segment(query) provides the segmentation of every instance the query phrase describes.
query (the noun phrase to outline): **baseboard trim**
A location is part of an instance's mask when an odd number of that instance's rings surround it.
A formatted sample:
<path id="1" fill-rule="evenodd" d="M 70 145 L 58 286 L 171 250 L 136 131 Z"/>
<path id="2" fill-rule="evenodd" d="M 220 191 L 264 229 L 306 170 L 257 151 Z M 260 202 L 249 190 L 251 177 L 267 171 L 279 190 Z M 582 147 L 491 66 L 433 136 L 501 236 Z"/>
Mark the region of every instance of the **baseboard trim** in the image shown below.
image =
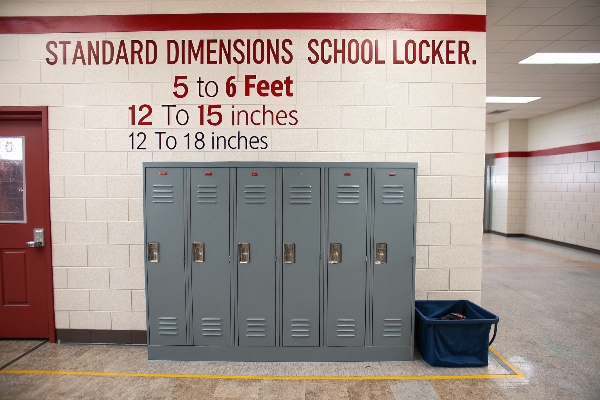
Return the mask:
<path id="1" fill-rule="evenodd" d="M 578 250 L 586 252 L 600 255 L 600 250 L 595 249 L 578 245 L 558 241 L 534 236 L 525 234 L 508 234 L 500 232 L 490 230 L 488 231 L 484 231 L 484 233 L 490 233 L 506 237 L 523 237 L 535 240 L 553 244 Z"/>
<path id="2" fill-rule="evenodd" d="M 147 344 L 147 335 L 146 331 L 136 330 L 97 330 L 75 329 L 57 329 L 56 331 L 58 343 L 74 343 L 97 344 Z"/>

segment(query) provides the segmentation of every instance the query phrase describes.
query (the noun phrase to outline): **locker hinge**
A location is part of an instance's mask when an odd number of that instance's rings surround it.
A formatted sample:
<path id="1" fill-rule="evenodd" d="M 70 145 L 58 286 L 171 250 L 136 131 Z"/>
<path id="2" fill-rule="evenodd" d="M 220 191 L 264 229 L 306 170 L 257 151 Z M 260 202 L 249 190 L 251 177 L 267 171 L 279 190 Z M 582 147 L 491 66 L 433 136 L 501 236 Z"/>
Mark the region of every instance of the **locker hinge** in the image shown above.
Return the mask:
<path id="1" fill-rule="evenodd" d="M 231 256 L 228 256 L 228 262 L 231 262 Z"/>
<path id="2" fill-rule="evenodd" d="M 413 256 L 411 257 L 412 265 L 414 266 L 415 261 L 415 257 Z"/>
<path id="3" fill-rule="evenodd" d="M 368 264 L 368 258 L 369 257 L 365 256 L 365 263 Z"/>

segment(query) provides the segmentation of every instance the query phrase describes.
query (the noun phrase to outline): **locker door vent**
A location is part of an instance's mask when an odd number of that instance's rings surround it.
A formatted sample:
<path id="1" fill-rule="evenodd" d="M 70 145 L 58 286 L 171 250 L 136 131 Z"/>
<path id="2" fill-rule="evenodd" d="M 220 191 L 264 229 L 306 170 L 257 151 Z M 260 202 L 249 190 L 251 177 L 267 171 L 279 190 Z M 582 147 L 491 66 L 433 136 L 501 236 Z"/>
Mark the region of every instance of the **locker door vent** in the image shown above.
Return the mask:
<path id="1" fill-rule="evenodd" d="M 177 317 L 158 317 L 159 325 L 158 327 L 159 335 L 178 335 L 178 328 Z"/>
<path id="2" fill-rule="evenodd" d="M 161 184 L 153 184 L 153 196 L 152 194 L 153 203 L 173 203 L 173 185 Z"/>
<path id="3" fill-rule="evenodd" d="M 398 337 L 402 336 L 402 319 L 396 318 L 390 318 L 388 319 L 384 319 L 384 332 L 383 337 Z"/>
<path id="4" fill-rule="evenodd" d="M 336 196 L 337 204 L 360 204 L 360 185 L 337 185 L 337 194 Z"/>
<path id="5" fill-rule="evenodd" d="M 198 188 L 197 193 L 198 203 L 217 203 L 217 185 L 197 185 Z"/>
<path id="6" fill-rule="evenodd" d="M 248 318 L 247 321 L 246 337 L 266 337 L 266 320 L 263 318 Z"/>
<path id="7" fill-rule="evenodd" d="M 290 198 L 289 204 L 312 204 L 312 194 L 311 185 L 291 185 L 289 192 L 289 200 Z"/>
<path id="8" fill-rule="evenodd" d="M 356 327 L 356 319 L 337 319 L 337 337 L 355 337 Z"/>
<path id="9" fill-rule="evenodd" d="M 222 336 L 222 318 L 202 318 L 202 336 Z"/>
<path id="10" fill-rule="evenodd" d="M 291 336 L 300 338 L 301 337 L 310 337 L 310 319 L 291 319 L 291 332 L 292 332 Z"/>
<path id="11" fill-rule="evenodd" d="M 382 204 L 403 204 L 403 197 L 404 189 L 403 191 L 404 185 L 383 185 Z"/>
<path id="12" fill-rule="evenodd" d="M 245 185 L 244 196 L 244 204 L 266 204 L 266 185 Z"/>

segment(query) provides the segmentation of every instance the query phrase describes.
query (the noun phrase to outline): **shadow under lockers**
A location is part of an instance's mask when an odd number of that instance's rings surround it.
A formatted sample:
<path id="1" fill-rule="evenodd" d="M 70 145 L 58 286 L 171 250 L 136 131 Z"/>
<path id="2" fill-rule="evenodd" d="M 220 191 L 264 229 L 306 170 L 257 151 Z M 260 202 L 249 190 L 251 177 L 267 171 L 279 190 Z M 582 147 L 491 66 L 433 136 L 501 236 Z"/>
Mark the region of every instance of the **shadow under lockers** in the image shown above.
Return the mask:
<path id="1" fill-rule="evenodd" d="M 144 163 L 144 193 L 148 344 L 149 359 L 189 360 L 306 361 L 411 360 L 413 350 L 415 225 L 416 215 L 416 163 Z"/>

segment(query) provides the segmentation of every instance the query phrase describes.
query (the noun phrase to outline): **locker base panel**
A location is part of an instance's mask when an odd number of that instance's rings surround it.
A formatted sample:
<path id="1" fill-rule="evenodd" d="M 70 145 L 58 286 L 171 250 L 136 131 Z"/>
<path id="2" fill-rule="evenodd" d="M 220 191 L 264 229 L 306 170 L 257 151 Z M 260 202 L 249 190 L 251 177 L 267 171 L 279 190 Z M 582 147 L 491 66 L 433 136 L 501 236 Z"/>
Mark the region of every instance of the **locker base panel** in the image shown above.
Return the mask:
<path id="1" fill-rule="evenodd" d="M 148 345 L 148 360 L 200 361 L 235 361 L 258 362 L 350 362 L 377 361 L 413 361 L 413 350 L 412 346 L 394 347 L 217 347 L 195 346 L 170 346 Z"/>

